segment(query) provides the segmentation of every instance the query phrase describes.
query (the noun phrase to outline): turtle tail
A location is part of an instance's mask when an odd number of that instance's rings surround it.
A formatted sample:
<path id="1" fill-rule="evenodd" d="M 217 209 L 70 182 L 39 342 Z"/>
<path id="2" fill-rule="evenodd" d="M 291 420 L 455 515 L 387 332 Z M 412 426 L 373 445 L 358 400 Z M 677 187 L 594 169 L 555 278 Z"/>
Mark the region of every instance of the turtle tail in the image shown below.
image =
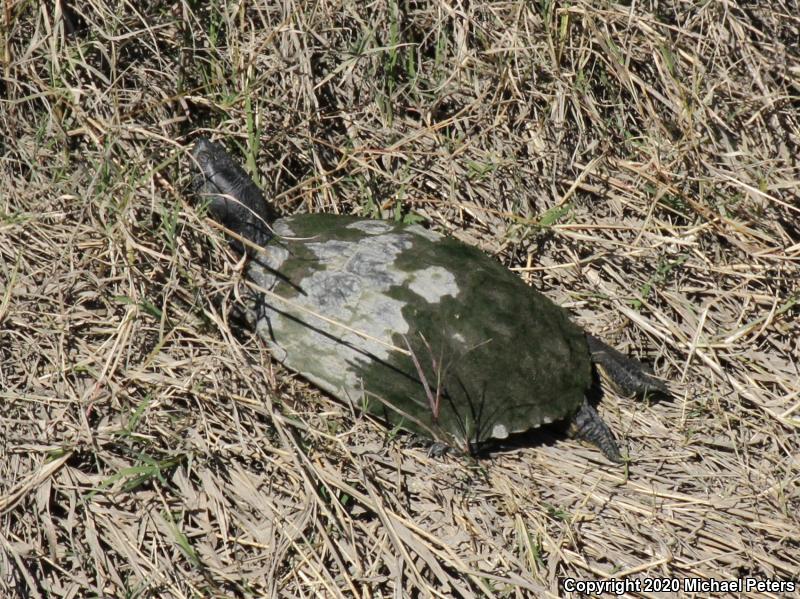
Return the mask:
<path id="1" fill-rule="evenodd" d="M 583 404 L 570 422 L 568 432 L 573 437 L 590 443 L 598 447 L 609 460 L 616 463 L 622 463 L 623 461 L 614 435 L 595 409 L 585 398 Z"/>
<path id="2" fill-rule="evenodd" d="M 593 336 L 587 334 L 587 339 L 590 350 L 592 362 L 598 366 L 611 382 L 615 386 L 625 395 L 631 395 L 644 396 L 649 393 L 659 394 L 667 397 L 671 394 L 665 383 L 646 372 L 644 366 L 638 361 L 625 355 Z"/>

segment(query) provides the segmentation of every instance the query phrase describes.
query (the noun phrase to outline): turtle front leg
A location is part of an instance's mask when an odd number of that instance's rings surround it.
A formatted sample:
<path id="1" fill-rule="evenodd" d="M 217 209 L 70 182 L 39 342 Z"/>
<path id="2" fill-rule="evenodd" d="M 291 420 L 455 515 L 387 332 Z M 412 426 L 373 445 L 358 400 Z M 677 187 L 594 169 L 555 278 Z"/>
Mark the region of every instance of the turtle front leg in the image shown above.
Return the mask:
<path id="1" fill-rule="evenodd" d="M 609 460 L 616 463 L 622 463 L 623 459 L 619 451 L 616 439 L 613 433 L 594 408 L 585 400 L 570 422 L 568 432 L 572 437 L 586 441 L 598 447 Z"/>

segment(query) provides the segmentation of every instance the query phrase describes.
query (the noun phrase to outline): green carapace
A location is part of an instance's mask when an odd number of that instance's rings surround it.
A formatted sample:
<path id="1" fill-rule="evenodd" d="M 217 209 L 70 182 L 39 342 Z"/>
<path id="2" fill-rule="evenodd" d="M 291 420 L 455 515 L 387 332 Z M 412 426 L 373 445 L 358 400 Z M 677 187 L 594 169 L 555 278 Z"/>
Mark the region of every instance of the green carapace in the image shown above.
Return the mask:
<path id="1" fill-rule="evenodd" d="M 641 365 L 589 335 L 570 321 L 567 313 L 481 251 L 417 225 L 326 214 L 308 214 L 276 219 L 260 190 L 219 144 L 200 138 L 192 152 L 199 169 L 194 188 L 208 204 L 210 214 L 234 233 L 234 247 L 248 253 L 248 291 L 244 314 L 279 362 L 334 396 L 395 425 L 456 449 L 472 450 L 493 439 L 499 440 L 555 421 L 569 421 L 571 433 L 598 446 L 613 462 L 622 460 L 614 436 L 585 397 L 593 382 L 593 361 L 625 392 L 643 394 L 649 391 L 668 393 L 663 383 L 642 371 Z"/>

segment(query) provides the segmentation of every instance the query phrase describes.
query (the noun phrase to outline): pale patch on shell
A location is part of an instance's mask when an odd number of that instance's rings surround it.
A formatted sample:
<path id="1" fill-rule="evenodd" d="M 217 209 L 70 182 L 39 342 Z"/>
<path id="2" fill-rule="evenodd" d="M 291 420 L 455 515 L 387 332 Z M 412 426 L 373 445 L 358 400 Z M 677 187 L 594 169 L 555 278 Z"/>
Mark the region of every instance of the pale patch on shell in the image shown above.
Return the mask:
<path id="1" fill-rule="evenodd" d="M 413 276 L 408 285 L 410 290 L 426 299 L 430 303 L 438 303 L 444 295 L 449 295 L 455 298 L 459 294 L 459 289 L 454 276 L 451 272 L 441 267 L 429 267 L 422 270 L 411 273 Z"/>
<path id="2" fill-rule="evenodd" d="M 278 283 L 276 273 L 290 255 L 288 250 L 282 242 L 270 244 L 259 252 L 255 259 L 249 263 L 247 273 L 253 282 L 260 287 L 271 290 Z M 279 220 L 272 224 L 272 232 L 279 237 L 291 237 L 294 233 L 285 221 Z"/>
<path id="3" fill-rule="evenodd" d="M 509 432 L 506 426 L 502 424 L 495 424 L 492 429 L 491 437 L 498 439 L 504 439 L 509 436 Z"/>
<path id="4" fill-rule="evenodd" d="M 441 240 L 443 237 L 443 235 L 416 224 L 405 227 L 405 230 L 428 239 L 430 241 L 435 242 Z"/>
<path id="5" fill-rule="evenodd" d="M 392 335 L 408 335 L 410 328 L 402 312 L 405 302 L 389 297 L 388 292 L 393 287 L 409 287 L 417 273 L 403 271 L 394 264 L 403 251 L 412 247 L 413 237 L 404 233 L 380 233 L 393 228 L 376 221 L 363 221 L 355 224 L 380 225 L 367 227 L 367 237 L 356 241 L 333 240 L 303 243 L 303 247 L 314 254 L 318 267 L 301 280 L 293 280 L 291 284 L 300 286 L 303 290 L 284 301 L 266 296 L 256 327 L 260 336 L 267 341 L 275 357 L 282 358 L 286 365 L 323 389 L 335 395 L 360 401 L 364 395 L 362 384 L 357 374 L 359 365 L 368 364 L 376 360 L 388 360 L 393 350 Z M 424 298 L 442 296 L 424 288 L 433 281 L 440 281 L 445 289 L 452 290 L 454 282 L 438 273 L 431 272 L 423 275 L 418 284 Z M 288 241 L 275 243 L 271 255 L 277 258 L 268 262 L 272 269 L 290 255 L 292 243 Z M 277 278 L 260 265 L 254 262 L 248 274 L 256 283 Z M 279 230 L 292 232 L 283 222 Z M 281 248 L 284 243 L 290 250 Z"/>
<path id="6" fill-rule="evenodd" d="M 290 238 L 294 237 L 294 233 L 288 223 L 283 219 L 279 219 L 272 224 L 272 230 L 275 235 L 282 237 Z"/>
<path id="7" fill-rule="evenodd" d="M 347 229 L 355 229 L 371 235 L 378 235 L 390 231 L 392 228 L 391 224 L 383 221 L 373 220 L 366 220 L 362 221 L 358 221 L 347 225 Z"/>

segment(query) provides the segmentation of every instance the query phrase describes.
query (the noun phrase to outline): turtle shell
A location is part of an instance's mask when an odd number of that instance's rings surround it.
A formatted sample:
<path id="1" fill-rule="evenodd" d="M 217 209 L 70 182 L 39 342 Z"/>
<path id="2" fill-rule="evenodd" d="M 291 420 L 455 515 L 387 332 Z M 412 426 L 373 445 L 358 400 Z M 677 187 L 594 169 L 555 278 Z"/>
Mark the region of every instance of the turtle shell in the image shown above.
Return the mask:
<path id="1" fill-rule="evenodd" d="M 591 383 L 590 354 L 584 332 L 568 319 L 567 313 L 481 251 L 415 225 L 316 213 L 279 219 L 273 225 L 275 235 L 247 268 L 252 290 L 247 303 L 247 317 L 280 362 L 329 393 L 395 425 L 463 449 L 574 415 Z"/>

